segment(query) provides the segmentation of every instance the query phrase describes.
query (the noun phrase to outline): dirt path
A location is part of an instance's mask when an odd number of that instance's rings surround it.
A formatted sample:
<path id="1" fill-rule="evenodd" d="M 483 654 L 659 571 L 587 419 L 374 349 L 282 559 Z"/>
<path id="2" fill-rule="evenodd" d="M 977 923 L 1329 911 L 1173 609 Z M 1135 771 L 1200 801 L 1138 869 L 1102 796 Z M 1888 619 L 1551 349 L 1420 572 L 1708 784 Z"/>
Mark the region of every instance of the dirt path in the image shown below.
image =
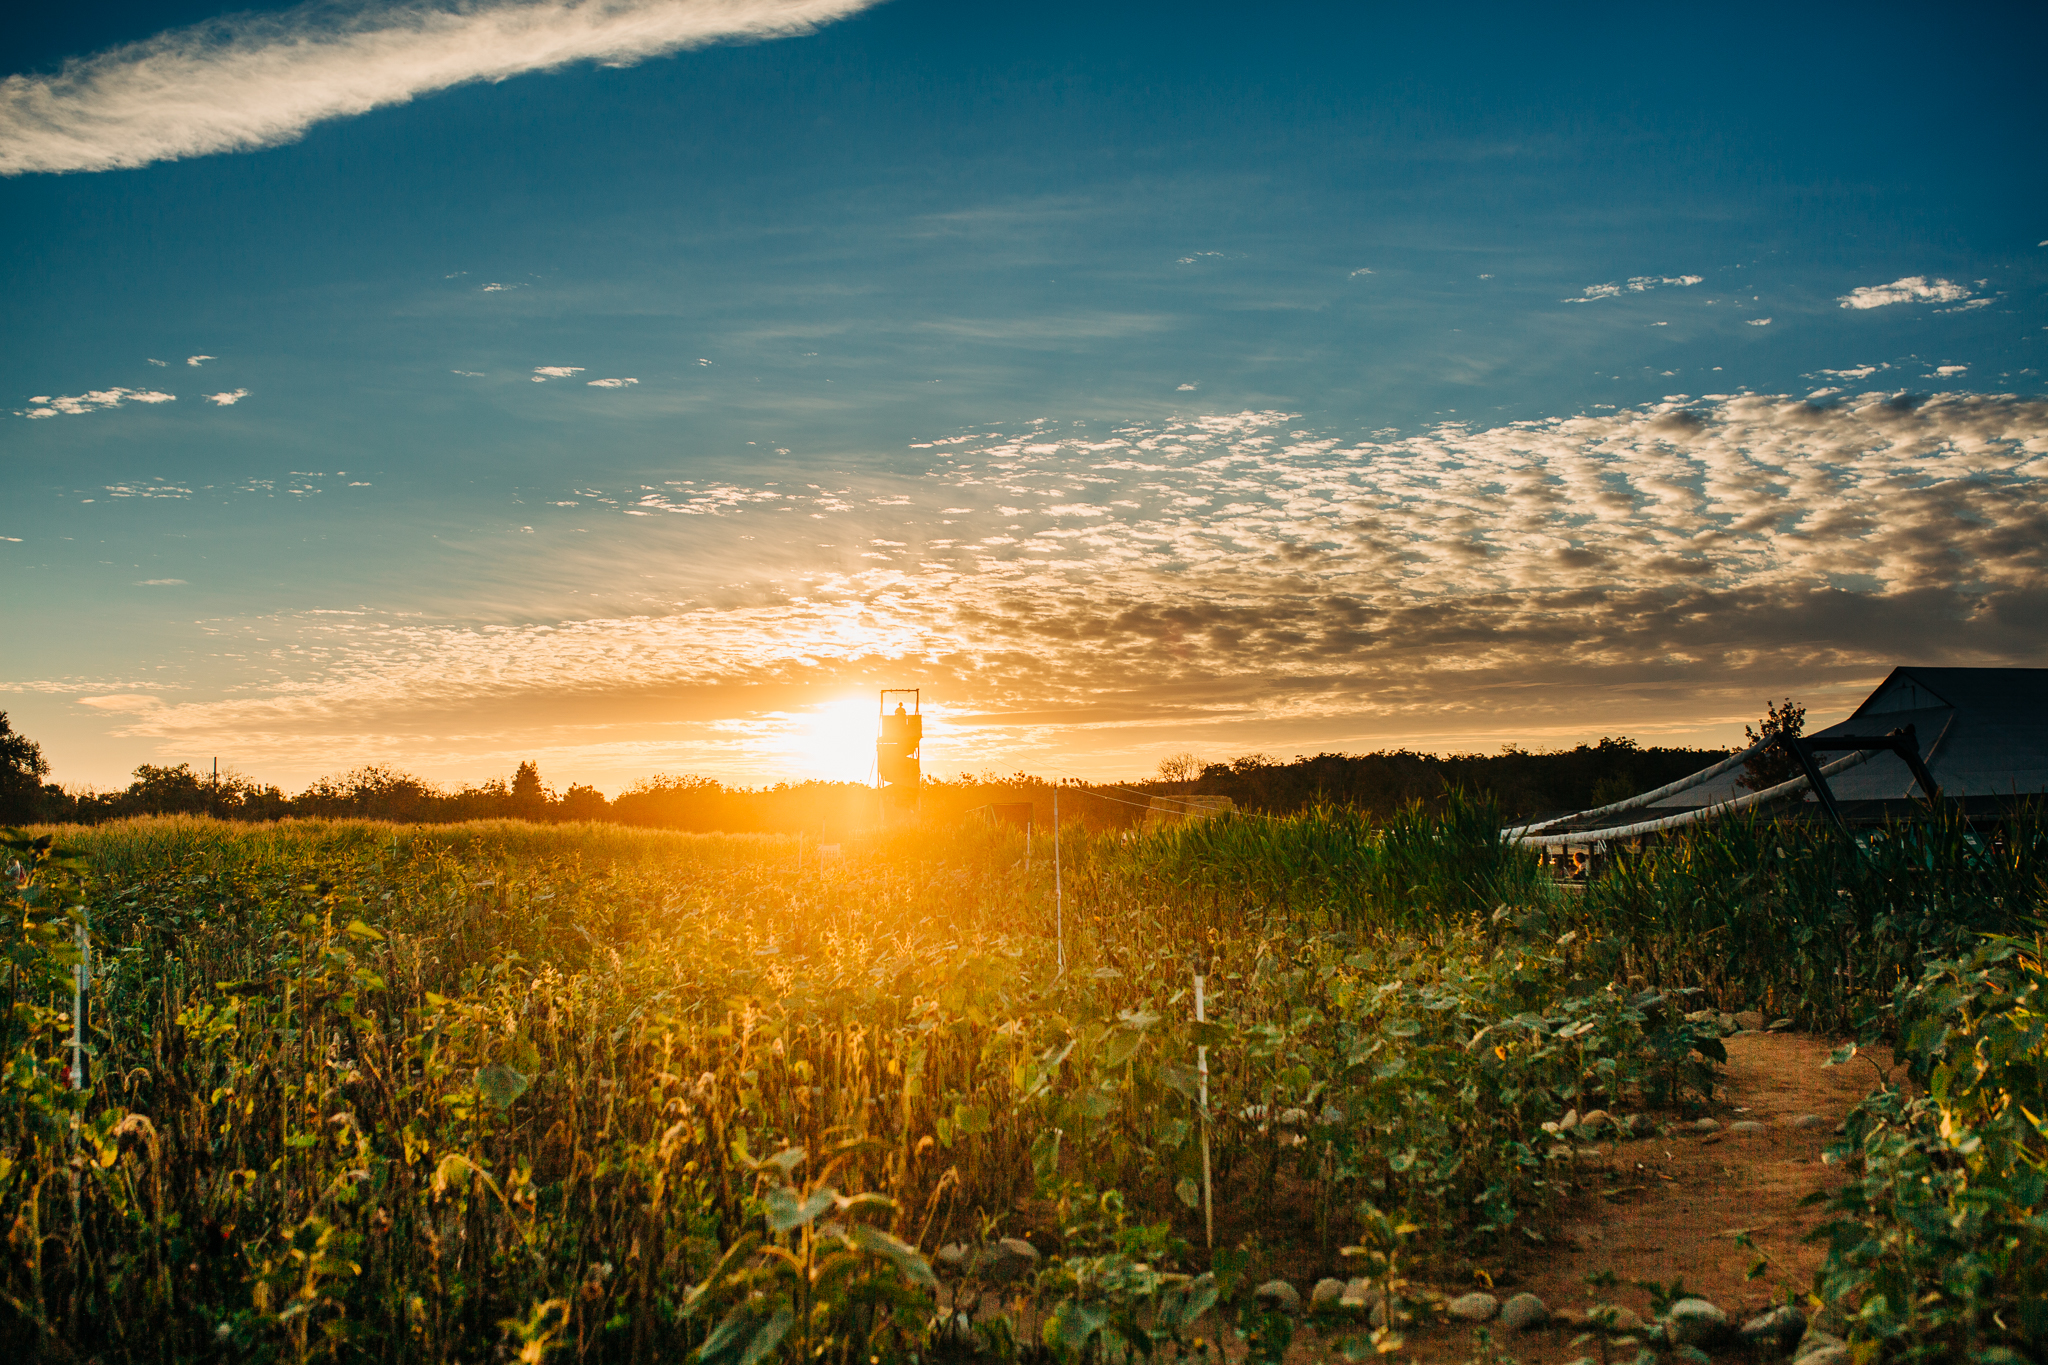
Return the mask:
<path id="1" fill-rule="evenodd" d="M 1737 1322 L 1768 1307 L 1774 1285 L 1805 1290 L 1824 1255 L 1800 1240 L 1820 1219 L 1820 1210 L 1798 1208 L 1800 1199 L 1833 1179 L 1820 1154 L 1836 1126 L 1877 1081 L 1877 1072 L 1864 1056 L 1838 1068 L 1825 1065 L 1834 1043 L 1804 1035 L 1749 1033 L 1728 1038 L 1726 1082 L 1712 1113 L 1725 1127 L 1713 1135 L 1675 1129 L 1669 1136 L 1601 1144 L 1602 1159 L 1581 1165 L 1586 1189 L 1566 1218 L 1566 1245 L 1533 1248 L 1493 1272 L 1497 1298 L 1533 1291 L 1553 1310 L 1587 1306 L 1586 1274 L 1612 1269 L 1623 1285 L 1602 1297 L 1649 1317 L 1650 1297 L 1632 1282 L 1684 1280 L 1687 1290 L 1714 1301 Z M 1497 1347 L 1523 1365 L 1555 1365 L 1599 1352 L 1569 1345 L 1578 1331 L 1560 1326 L 1516 1334 L 1494 1327 Z M 1417 1326 L 1396 1360 L 1462 1362 L 1474 1356 L 1472 1328 Z M 1745 1230 L 1773 1263 L 1761 1279 L 1744 1279 L 1755 1254 L 1736 1246 L 1736 1234 Z M 1304 1331 L 1297 1349 L 1304 1361 L 1323 1356 L 1312 1332 Z M 1739 1121 L 1762 1122 L 1762 1133 L 1733 1133 L 1726 1126 Z M 1819 1116 L 1818 1126 L 1796 1126 L 1801 1115 Z M 1486 1286 L 1444 1286 L 1452 1294 Z"/>

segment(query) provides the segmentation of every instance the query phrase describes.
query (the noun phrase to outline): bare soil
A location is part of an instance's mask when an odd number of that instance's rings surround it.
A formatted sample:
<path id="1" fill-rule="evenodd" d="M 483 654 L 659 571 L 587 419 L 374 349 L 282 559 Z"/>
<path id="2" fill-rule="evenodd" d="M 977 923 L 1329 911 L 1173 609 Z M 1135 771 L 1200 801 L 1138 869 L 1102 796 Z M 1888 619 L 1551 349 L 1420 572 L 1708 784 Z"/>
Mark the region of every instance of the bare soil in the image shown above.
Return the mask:
<path id="1" fill-rule="evenodd" d="M 1450 1296 L 1484 1288 L 1502 1300 L 1522 1291 L 1535 1292 L 1554 1313 L 1594 1302 L 1584 1277 L 1611 1269 L 1622 1285 L 1597 1297 L 1650 1317 L 1650 1296 L 1633 1282 L 1683 1280 L 1687 1290 L 1716 1303 L 1737 1323 L 1770 1307 L 1774 1288 L 1808 1289 L 1825 1250 L 1802 1239 L 1822 1219 L 1820 1209 L 1797 1207 L 1807 1194 L 1840 1181 L 1821 1156 L 1836 1126 L 1878 1082 L 1877 1067 L 1891 1064 L 1883 1050 L 1868 1050 L 1844 1066 L 1826 1066 L 1835 1042 L 1806 1035 L 1749 1033 L 1727 1038 L 1728 1066 L 1711 1115 L 1724 1125 L 1719 1133 L 1685 1131 L 1676 1119 L 1668 1136 L 1599 1144 L 1601 1157 L 1580 1160 L 1581 1192 L 1565 1218 L 1563 1242 L 1527 1248 L 1488 1272 L 1493 1282 L 1438 1286 Z M 1494 1347 L 1522 1365 L 1553 1365 L 1600 1354 L 1594 1342 L 1572 1346 L 1581 1329 L 1560 1324 L 1517 1334 L 1493 1327 Z M 1478 1357 L 1471 1325 L 1416 1323 L 1395 1360 L 1462 1362 Z M 1326 1354 L 1313 1331 L 1304 1329 L 1290 1355 L 1309 1362 Z M 1766 1132 L 1731 1134 L 1725 1125 L 1743 1120 L 1763 1122 Z M 1762 1277 L 1745 1278 L 1759 1251 L 1771 1260 Z M 1747 1230 L 1757 1251 L 1738 1247 L 1736 1237 Z M 1801 1115 L 1819 1115 L 1818 1126 L 1795 1126 Z"/>

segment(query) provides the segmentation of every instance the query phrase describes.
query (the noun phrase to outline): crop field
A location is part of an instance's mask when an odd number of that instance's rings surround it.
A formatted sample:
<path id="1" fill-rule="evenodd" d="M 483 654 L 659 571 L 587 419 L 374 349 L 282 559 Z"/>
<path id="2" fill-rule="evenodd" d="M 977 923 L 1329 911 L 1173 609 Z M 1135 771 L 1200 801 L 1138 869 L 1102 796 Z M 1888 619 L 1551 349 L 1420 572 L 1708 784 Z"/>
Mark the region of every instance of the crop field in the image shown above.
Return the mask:
<path id="1" fill-rule="evenodd" d="M 1774 1028 L 1891 1045 L 1902 1064 L 1835 1138 L 1825 1266 L 1797 1304 L 1866 1359 L 2029 1360 L 2048 1331 L 2048 1069 L 2038 916 L 2048 885 L 2048 829 L 2028 819 L 1979 835 L 1938 817 L 1850 846 L 1826 831 L 1734 823 L 1654 848 L 1583 891 L 1564 892 L 1496 836 L 1497 813 L 1458 801 L 1376 823 L 1336 808 L 1280 819 L 1229 817 L 1148 834 L 1065 829 L 1058 852 L 996 827 L 906 828 L 839 845 L 580 825 L 140 820 L 8 835 L 6 1104 L 0 1110 L 0 1347 L 11 1360 L 827 1361 L 1406 1358 L 1455 1295 L 1505 1277 L 1591 1195 L 1572 1122 L 1597 1110 L 1649 1132 L 1707 1112 L 1724 1058 L 1720 1012 L 1756 1011 Z M 71 1088 L 74 971 L 90 921 L 84 1088 Z M 1626 1361 L 1655 1340 L 1590 1331 L 1582 1354 Z"/>

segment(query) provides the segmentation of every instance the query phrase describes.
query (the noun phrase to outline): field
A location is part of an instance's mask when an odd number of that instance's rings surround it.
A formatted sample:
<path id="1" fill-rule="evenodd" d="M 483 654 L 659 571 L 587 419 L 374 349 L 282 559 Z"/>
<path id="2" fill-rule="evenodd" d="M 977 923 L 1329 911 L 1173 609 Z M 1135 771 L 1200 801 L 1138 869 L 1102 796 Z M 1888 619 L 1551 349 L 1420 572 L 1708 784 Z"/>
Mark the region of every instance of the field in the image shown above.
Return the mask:
<path id="1" fill-rule="evenodd" d="M 800 840 L 576 825 L 140 820 L 9 837 L 7 1102 L 0 1119 L 0 1219 L 9 1229 L 0 1340 L 13 1360 L 843 1360 L 1430 1355 L 1446 1298 L 1523 1275 L 1603 1193 L 1576 1117 L 1600 1111 L 1654 1132 L 1715 1111 L 1728 1013 L 1753 1011 L 1778 1030 L 1895 1047 L 1900 1063 L 1835 1140 L 1825 1264 L 1788 1294 L 1871 1358 L 2021 1360 L 2048 1331 L 2048 1194 L 2040 914 L 2048 834 L 2032 819 L 1985 838 L 1937 818 L 1849 847 L 1827 832 L 1734 824 L 1660 847 L 1583 892 L 1562 892 L 1494 836 L 1495 812 L 1456 801 L 1374 823 L 1342 809 L 1216 821 L 1158 832 L 1064 830 L 1056 882 L 1047 844 L 993 828 L 904 829 L 821 850 Z M 67 1089 L 76 922 L 90 915 L 89 1087 Z M 1348 1303 L 1307 1301 L 1322 1278 L 1353 1282 Z M 1299 1315 L 1261 1288 L 1278 1277 L 1300 1288 Z M 1593 1333 L 1587 1358 L 1633 1357 Z"/>

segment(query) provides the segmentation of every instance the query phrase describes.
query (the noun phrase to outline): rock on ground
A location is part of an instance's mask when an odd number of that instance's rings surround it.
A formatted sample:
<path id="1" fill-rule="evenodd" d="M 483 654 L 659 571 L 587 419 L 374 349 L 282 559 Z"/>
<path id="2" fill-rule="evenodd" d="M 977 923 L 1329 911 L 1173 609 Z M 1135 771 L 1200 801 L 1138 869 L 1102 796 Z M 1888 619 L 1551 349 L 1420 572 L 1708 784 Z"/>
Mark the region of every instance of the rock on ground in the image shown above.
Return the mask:
<path id="1" fill-rule="evenodd" d="M 1346 1288 L 1345 1282 L 1332 1278 L 1325 1278 L 1316 1282 L 1311 1293 L 1311 1305 L 1318 1310 L 1336 1306 L 1342 1299 Z"/>
<path id="2" fill-rule="evenodd" d="M 988 1278 L 997 1282 L 1007 1282 L 1021 1278 L 1036 1268 L 1040 1253 L 1027 1241 L 1013 1236 L 1001 1239 L 985 1252 L 980 1268 Z"/>
<path id="3" fill-rule="evenodd" d="M 1728 1129 L 1731 1133 L 1750 1134 L 1767 1131 L 1768 1125 L 1762 1122 L 1753 1120 L 1740 1120 L 1730 1124 Z"/>
<path id="4" fill-rule="evenodd" d="M 1828 1350 L 1845 1349 L 1845 1343 L 1839 1338 L 1817 1327 L 1809 1327 L 1799 1341 L 1793 1353 L 1796 1361 L 1803 1362 L 1811 1355 Z"/>
<path id="5" fill-rule="evenodd" d="M 1640 1331 L 1645 1325 L 1639 1315 L 1627 1307 L 1597 1303 L 1587 1311 L 1585 1321 L 1588 1326 L 1612 1333 L 1634 1333 Z"/>
<path id="6" fill-rule="evenodd" d="M 1672 1304 L 1666 1315 L 1670 1337 L 1674 1345 L 1704 1347 L 1715 1344 L 1727 1333 L 1729 1326 L 1727 1315 L 1718 1306 L 1707 1300 L 1687 1297 Z"/>
<path id="7" fill-rule="evenodd" d="M 1807 1318 L 1797 1306 L 1784 1305 L 1749 1320 L 1742 1325 L 1738 1334 L 1741 1341 L 1748 1345 L 1781 1353 L 1786 1352 L 1799 1342 L 1807 1329 Z"/>
<path id="8" fill-rule="evenodd" d="M 1711 1118 L 1702 1118 L 1689 1125 L 1693 1130 L 1702 1133 L 1712 1133 L 1720 1130 L 1721 1125 L 1718 1121 Z"/>
<path id="9" fill-rule="evenodd" d="M 1499 1303 L 1493 1295 L 1475 1291 L 1453 1299 L 1446 1305 L 1446 1311 L 1453 1316 L 1467 1321 L 1482 1322 L 1491 1320 L 1499 1310 Z"/>
<path id="10" fill-rule="evenodd" d="M 1550 1319 L 1550 1313 L 1542 1299 L 1531 1293 L 1519 1293 L 1508 1300 L 1500 1307 L 1499 1320 L 1502 1325 L 1510 1330 L 1528 1330 L 1542 1325 Z"/>
<path id="11" fill-rule="evenodd" d="M 1301 1297 L 1291 1284 L 1284 1280 L 1274 1278 L 1259 1286 L 1255 1292 L 1255 1298 L 1267 1302 L 1289 1314 L 1299 1313 Z"/>

